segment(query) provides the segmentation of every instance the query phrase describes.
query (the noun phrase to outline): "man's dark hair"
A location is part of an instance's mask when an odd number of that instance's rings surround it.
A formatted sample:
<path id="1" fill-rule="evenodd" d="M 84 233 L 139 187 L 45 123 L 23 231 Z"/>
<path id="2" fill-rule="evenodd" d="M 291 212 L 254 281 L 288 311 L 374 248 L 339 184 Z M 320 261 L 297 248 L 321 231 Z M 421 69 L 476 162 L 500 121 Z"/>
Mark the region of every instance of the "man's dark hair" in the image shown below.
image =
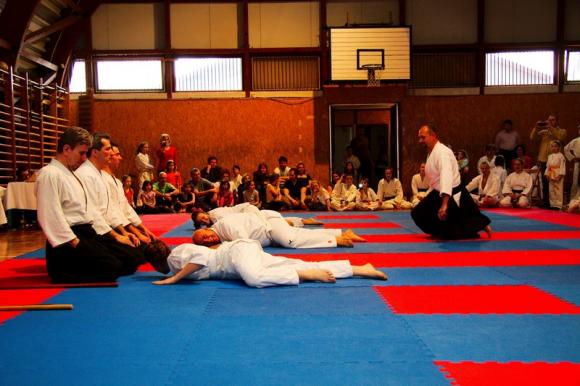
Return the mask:
<path id="1" fill-rule="evenodd" d="M 498 155 L 495 157 L 494 164 L 496 166 L 500 166 L 505 167 L 505 159 L 502 155 Z"/>
<path id="2" fill-rule="evenodd" d="M 58 141 L 57 146 L 57 152 L 61 154 L 65 145 L 69 145 L 73 149 L 78 145 L 87 145 L 90 147 L 92 144 L 92 137 L 88 131 L 80 127 L 69 127 L 62 133 Z"/>
<path id="3" fill-rule="evenodd" d="M 287 157 L 283 156 L 280 156 L 278 160 L 278 162 L 288 162 L 288 161 Z"/>
<path id="4" fill-rule="evenodd" d="M 102 132 L 98 132 L 93 135 L 93 141 L 88 153 L 88 158 L 92 155 L 94 150 L 98 150 L 100 151 L 103 147 L 104 146 L 102 142 L 103 138 L 110 141 L 111 139 L 110 135 L 106 133 Z"/>
<path id="5" fill-rule="evenodd" d="M 217 157 L 213 156 L 209 156 L 207 160 L 208 165 L 212 160 L 215 160 L 216 162 L 218 161 Z"/>
<path id="6" fill-rule="evenodd" d="M 162 240 L 156 239 L 158 240 L 152 240 L 151 243 L 145 245 L 143 252 L 146 260 L 148 262 L 159 272 L 166 274 L 170 272 L 170 269 L 168 264 L 167 259 L 171 252 L 171 250 Z"/>
<path id="7" fill-rule="evenodd" d="M 198 221 L 198 216 L 203 212 L 199 210 L 195 211 L 195 209 L 192 213 L 191 218 L 195 229 L 199 229 L 201 226 L 201 224 L 199 220 Z"/>

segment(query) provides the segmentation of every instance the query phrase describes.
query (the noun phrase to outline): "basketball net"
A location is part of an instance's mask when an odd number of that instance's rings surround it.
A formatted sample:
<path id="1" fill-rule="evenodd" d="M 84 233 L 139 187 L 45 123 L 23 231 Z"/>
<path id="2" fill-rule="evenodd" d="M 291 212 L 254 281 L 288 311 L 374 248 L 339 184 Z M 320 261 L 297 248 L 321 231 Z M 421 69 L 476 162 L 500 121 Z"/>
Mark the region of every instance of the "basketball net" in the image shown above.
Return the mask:
<path id="1" fill-rule="evenodd" d="M 382 69 L 380 65 L 365 65 L 364 68 L 366 68 L 367 72 L 367 87 L 379 87 L 380 85 L 380 75 L 378 71 L 378 70 Z"/>

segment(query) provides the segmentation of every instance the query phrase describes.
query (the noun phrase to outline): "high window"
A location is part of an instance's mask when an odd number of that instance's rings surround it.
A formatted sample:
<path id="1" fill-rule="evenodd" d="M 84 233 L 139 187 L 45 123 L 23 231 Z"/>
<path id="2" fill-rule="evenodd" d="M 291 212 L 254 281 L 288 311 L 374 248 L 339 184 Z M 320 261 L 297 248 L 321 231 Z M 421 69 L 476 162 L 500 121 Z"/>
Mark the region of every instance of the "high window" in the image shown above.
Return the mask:
<path id="1" fill-rule="evenodd" d="M 519 52 L 508 52 L 490 53 L 486 54 L 486 73 L 485 86 L 491 86 L 533 85 L 549 85 L 554 84 L 554 51 L 521 51 Z"/>
<path id="2" fill-rule="evenodd" d="M 97 91 L 159 91 L 163 90 L 163 77 L 162 64 L 161 60 L 102 60 L 97 62 Z"/>
<path id="3" fill-rule="evenodd" d="M 180 58 L 175 61 L 175 91 L 238 91 L 242 90 L 242 62 L 241 58 Z"/>

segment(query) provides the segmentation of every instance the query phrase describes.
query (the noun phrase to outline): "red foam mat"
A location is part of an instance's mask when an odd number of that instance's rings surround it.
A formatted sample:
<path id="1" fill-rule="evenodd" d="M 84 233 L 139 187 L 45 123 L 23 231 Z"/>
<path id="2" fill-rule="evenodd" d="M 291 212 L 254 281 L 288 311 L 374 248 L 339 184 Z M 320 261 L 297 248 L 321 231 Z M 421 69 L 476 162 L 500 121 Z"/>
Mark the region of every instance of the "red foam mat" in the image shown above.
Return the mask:
<path id="1" fill-rule="evenodd" d="M 473 386 L 543 386 L 580 386 L 580 364 L 565 362 L 550 363 L 540 362 L 523 363 L 519 362 L 509 362 L 505 363 L 489 362 L 478 363 L 466 361 L 462 362 L 435 361 L 434 362 L 450 381 L 452 385 Z"/>
<path id="2" fill-rule="evenodd" d="M 501 208 L 492 210 L 493 213 L 508 215 L 517 217 L 563 225 L 580 228 L 580 216 L 573 214 L 551 210 L 541 209 L 536 208 L 521 210 L 523 209 L 507 209 Z"/>
<path id="3" fill-rule="evenodd" d="M 580 250 L 568 250 L 564 253 L 558 250 L 535 250 L 531 251 L 486 251 L 464 252 L 396 253 L 368 253 L 347 254 L 343 253 L 331 254 L 293 254 L 286 256 L 309 261 L 348 260 L 355 265 L 370 263 L 379 268 L 401 268 L 424 267 L 470 267 L 493 266 L 507 266 L 576 265 L 580 264 Z"/>
<path id="4" fill-rule="evenodd" d="M 63 289 L 19 289 L 17 290 L 4 290 L 0 291 L 0 305 L 3 306 L 25 305 L 36 304 L 40 304 L 52 297 L 60 293 Z M 0 324 L 7 320 L 17 316 L 25 311 L 0 311 Z"/>
<path id="5" fill-rule="evenodd" d="M 525 285 L 459 285 L 455 286 L 396 286 L 374 287 L 375 290 L 395 314 L 580 314 L 580 307 L 564 301 L 550 294 L 533 287 Z"/>
<path id="6" fill-rule="evenodd" d="M 580 231 L 572 230 L 574 231 L 536 231 L 514 232 L 494 232 L 491 241 L 504 240 L 536 240 L 559 239 L 580 239 Z M 405 242 L 431 242 L 437 239 L 425 234 L 386 234 L 382 235 L 362 235 L 367 242 L 380 243 Z M 476 240 L 487 241 L 491 240 L 484 235 L 479 238 L 471 239 L 464 239 L 471 241 Z"/>
<path id="7" fill-rule="evenodd" d="M 376 223 L 330 223 L 324 224 L 324 228 L 331 229 L 364 228 L 400 228 L 400 225 L 395 223 L 389 222 L 380 222 Z"/>
<path id="8" fill-rule="evenodd" d="M 191 221 L 191 214 L 157 214 L 155 215 L 143 215 L 142 218 L 143 222 L 147 228 L 151 230 L 154 234 L 158 236 L 165 233 L 170 231 L 175 228 L 183 224 L 188 221 Z"/>
<path id="9" fill-rule="evenodd" d="M 365 215 L 316 215 L 315 217 L 322 220 L 325 219 L 377 219 L 381 218 L 377 215 L 369 214 Z"/>

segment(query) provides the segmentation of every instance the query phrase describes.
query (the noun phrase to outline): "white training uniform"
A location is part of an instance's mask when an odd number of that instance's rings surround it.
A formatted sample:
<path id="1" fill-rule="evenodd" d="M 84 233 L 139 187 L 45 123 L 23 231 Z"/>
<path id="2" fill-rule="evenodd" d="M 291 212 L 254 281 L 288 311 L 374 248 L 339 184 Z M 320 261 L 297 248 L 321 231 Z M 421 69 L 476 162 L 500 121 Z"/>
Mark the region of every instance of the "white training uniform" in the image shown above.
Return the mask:
<path id="1" fill-rule="evenodd" d="M 49 243 L 55 247 L 77 238 L 71 227 L 76 225 L 91 224 L 93 220 L 89 212 L 90 208 L 86 192 L 80 179 L 70 170 L 58 160 L 54 159 L 40 170 L 35 185 L 37 201 L 37 212 L 38 220 Z"/>
<path id="2" fill-rule="evenodd" d="M 451 196 L 453 188 L 461 184 L 461 179 L 458 166 L 457 161 L 452 151 L 447 147 L 438 141 L 431 152 L 430 152 L 426 162 L 425 173 L 430 185 L 431 189 L 438 191 L 440 195 L 445 194 Z"/>
<path id="3" fill-rule="evenodd" d="M 122 227 L 131 224 L 136 227 L 141 226 L 142 220 L 129 203 L 124 193 L 122 182 L 112 175 L 103 171 L 102 175 L 109 192 L 110 202 L 113 208 L 123 220 Z"/>
<path id="4" fill-rule="evenodd" d="M 280 285 L 299 285 L 298 271 L 315 268 L 329 270 L 337 279 L 351 277 L 353 276 L 352 266 L 348 260 L 317 262 L 305 262 L 301 260 L 271 255 L 264 252 L 257 240 L 242 239 L 231 242 L 222 243 L 216 250 L 193 244 L 183 244 L 176 247 L 168 257 L 168 264 L 172 273 L 177 273 L 188 264 L 196 264 L 203 267 L 187 277 L 196 280 L 218 279 L 225 280 L 242 280 L 249 286 L 259 288 Z"/>
<path id="5" fill-rule="evenodd" d="M 356 203 L 356 199 L 358 192 L 357 187 L 353 184 L 346 186 L 346 184 L 341 182 L 336 184 L 332 192 L 331 197 L 331 208 L 337 211 L 343 211 L 345 210 L 350 211 L 355 209 Z"/>
<path id="6" fill-rule="evenodd" d="M 479 205 L 480 207 L 486 197 L 489 200 L 491 205 L 495 205 L 498 203 L 499 197 L 500 192 L 499 181 L 495 175 L 490 172 L 485 185 L 486 186 L 482 186 L 483 180 L 483 175 L 481 174 L 472 179 L 466 187 L 467 191 L 471 192 L 473 190 L 477 188 L 478 192 L 477 194 L 471 194 L 475 202 Z"/>
<path id="7" fill-rule="evenodd" d="M 577 137 L 568 143 L 564 148 L 564 153 L 567 159 L 571 161 L 575 158 L 580 158 L 580 137 Z M 573 199 L 575 198 L 579 190 L 578 189 L 580 170 L 580 161 L 576 161 L 574 164 L 573 175 L 570 197 Z"/>
<path id="8" fill-rule="evenodd" d="M 378 200 L 377 196 L 373 189 L 369 187 L 366 192 L 361 188 L 357 194 L 356 203 L 356 210 L 374 210 L 378 209 L 379 205 L 377 200 Z"/>
<path id="9" fill-rule="evenodd" d="M 566 174 L 566 159 L 562 153 L 553 153 L 548 156 L 548 158 L 544 175 L 549 179 L 548 186 L 549 184 L 549 196 L 550 206 L 561 209 L 563 205 L 564 183 L 564 177 Z M 559 176 L 561 176 L 558 181 L 553 180 Z"/>
<path id="10" fill-rule="evenodd" d="M 411 203 L 414 208 L 420 201 L 420 199 L 424 198 L 428 193 L 429 188 L 429 184 L 426 176 L 422 178 L 420 173 L 416 173 L 412 178 L 411 182 L 412 194 L 413 194 Z"/>
<path id="11" fill-rule="evenodd" d="M 97 169 L 88 158 L 75 172 L 87 188 L 87 193 L 88 199 L 91 204 L 96 210 L 93 226 L 98 235 L 102 235 L 109 232 L 114 228 L 121 226 L 123 222 L 122 216 L 115 212 L 114 207 L 109 196 L 109 192 L 101 171 Z"/>
<path id="12" fill-rule="evenodd" d="M 404 199 L 402 185 L 400 181 L 396 178 L 392 178 L 389 182 L 384 178 L 379 181 L 378 186 L 377 195 L 379 200 L 382 201 L 382 206 L 379 208 L 386 209 L 392 209 L 396 207 L 394 206 L 400 205 L 401 208 L 406 209 L 410 209 L 412 206 L 412 204 Z"/>
<path id="13" fill-rule="evenodd" d="M 212 223 L 215 223 L 221 219 L 232 214 L 239 213 L 253 213 L 261 216 L 265 216 L 264 213 L 272 212 L 268 210 L 260 210 L 255 206 L 249 203 L 243 203 L 230 207 L 219 207 L 209 211 L 208 215 Z M 302 218 L 296 217 L 283 217 L 287 220 L 291 221 L 293 225 L 291 226 L 299 227 L 303 226 Z M 273 215 L 270 214 L 266 217 L 270 217 Z"/>
<path id="14" fill-rule="evenodd" d="M 518 199 L 517 203 L 515 203 L 518 207 L 525 208 L 531 206 L 528 197 L 532 188 L 532 178 L 527 172 L 521 171 L 520 173 L 512 172 L 506 179 L 502 191 L 503 197 L 500 201 L 500 206 L 505 207 L 511 207 L 512 205 L 510 194 L 514 191 L 521 191 L 521 195 Z"/>
<path id="15" fill-rule="evenodd" d="M 491 169 L 491 173 L 495 175 L 498 179 L 499 183 L 499 187 L 500 193 L 503 189 L 503 188 L 505 181 L 507 177 L 507 170 L 500 166 L 495 166 L 495 167 Z"/>
<path id="16" fill-rule="evenodd" d="M 479 174 L 481 174 L 481 170 L 480 169 L 481 165 L 483 162 L 487 162 L 489 165 L 491 170 L 492 169 L 495 167 L 495 155 L 490 161 L 487 156 L 488 155 L 484 155 L 478 160 L 477 165 L 477 170 Z"/>
<path id="17" fill-rule="evenodd" d="M 262 211 L 258 214 L 252 213 L 235 213 L 225 217 L 213 224 L 211 228 L 218 236 L 222 242 L 240 239 L 249 239 L 259 241 L 262 246 L 276 245 L 287 248 L 316 248 L 337 247 L 336 239 L 341 233 L 341 229 L 308 229 L 293 227 L 289 225 L 286 221 L 278 212 L 272 211 Z"/>

